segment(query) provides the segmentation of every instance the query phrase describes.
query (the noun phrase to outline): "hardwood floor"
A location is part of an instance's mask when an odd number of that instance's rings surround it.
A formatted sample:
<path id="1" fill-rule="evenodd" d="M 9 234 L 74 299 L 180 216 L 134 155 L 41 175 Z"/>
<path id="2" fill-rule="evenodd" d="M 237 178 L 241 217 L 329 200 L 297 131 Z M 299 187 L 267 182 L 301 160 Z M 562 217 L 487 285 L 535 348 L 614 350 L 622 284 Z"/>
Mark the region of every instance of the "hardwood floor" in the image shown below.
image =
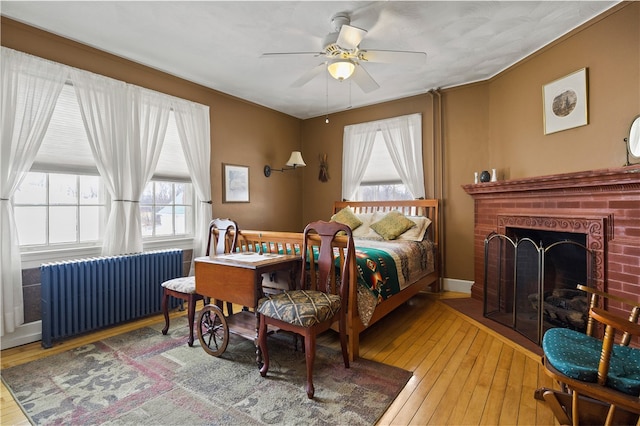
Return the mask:
<path id="1" fill-rule="evenodd" d="M 550 409 L 533 398 L 534 390 L 540 386 L 555 387 L 551 380 L 545 375 L 538 356 L 440 302 L 440 298 L 461 296 L 453 292 L 440 295 L 419 294 L 379 323 L 372 326 L 361 335 L 361 357 L 397 366 L 413 372 L 413 376 L 380 420 L 378 425 L 452 425 L 473 424 L 496 425 L 551 425 L 555 423 Z M 51 355 L 107 337 L 164 320 L 160 315 L 62 342 L 47 350 L 43 350 L 39 342 L 1 351 L 1 369 Z M 3 383 L 0 395 L 1 408 L 0 425 L 30 424 Z M 340 348 L 335 333 L 329 333 L 319 338 L 319 343 Z M 186 312 L 174 312 L 172 316 L 186 315 Z"/>

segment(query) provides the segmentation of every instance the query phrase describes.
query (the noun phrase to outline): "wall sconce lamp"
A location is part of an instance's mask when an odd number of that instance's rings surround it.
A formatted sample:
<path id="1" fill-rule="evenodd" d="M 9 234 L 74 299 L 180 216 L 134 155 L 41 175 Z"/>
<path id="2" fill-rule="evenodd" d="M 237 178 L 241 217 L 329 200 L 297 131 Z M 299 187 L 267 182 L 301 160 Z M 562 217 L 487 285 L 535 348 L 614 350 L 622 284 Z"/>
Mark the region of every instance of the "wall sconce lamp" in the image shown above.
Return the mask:
<path id="1" fill-rule="evenodd" d="M 355 63 L 349 59 L 335 59 L 331 61 L 327 67 L 329 73 L 335 80 L 342 81 L 348 79 L 353 73 L 355 69 Z"/>
<path id="2" fill-rule="evenodd" d="M 303 159 L 300 151 L 292 151 L 291 155 L 289 159 L 286 164 L 287 168 L 277 169 L 273 169 L 268 165 L 264 165 L 264 174 L 267 178 L 270 176 L 272 171 L 278 171 L 283 172 L 287 170 L 293 170 L 297 167 L 302 167 L 307 166 Z"/>

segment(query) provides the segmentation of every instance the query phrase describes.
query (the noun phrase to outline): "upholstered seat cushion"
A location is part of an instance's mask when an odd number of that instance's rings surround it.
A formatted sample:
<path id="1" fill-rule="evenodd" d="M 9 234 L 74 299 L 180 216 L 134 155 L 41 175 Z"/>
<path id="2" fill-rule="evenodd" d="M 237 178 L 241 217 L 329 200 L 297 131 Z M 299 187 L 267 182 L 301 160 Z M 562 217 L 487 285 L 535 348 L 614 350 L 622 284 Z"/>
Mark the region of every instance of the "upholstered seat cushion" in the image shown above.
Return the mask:
<path id="1" fill-rule="evenodd" d="M 181 277 L 166 281 L 162 283 L 162 287 L 178 292 L 187 294 L 191 294 L 196 292 L 195 280 L 195 276 L 189 276 L 187 277 Z"/>
<path id="2" fill-rule="evenodd" d="M 335 314 L 339 309 L 342 301 L 338 295 L 328 294 L 318 291 L 294 290 L 268 296 L 260 300 L 258 306 L 258 312 L 268 317 L 275 318 L 288 323 L 306 327 L 310 327 L 315 324 L 323 322 Z"/>
<path id="3" fill-rule="evenodd" d="M 599 363 L 602 347 L 602 341 L 582 333 L 573 330 L 562 328 L 552 328 L 545 333 L 542 346 L 548 362 L 560 372 L 571 378 L 588 382 L 596 383 Z M 607 382 L 607 386 L 627 394 L 635 396 L 640 395 L 640 350 L 629 347 L 614 344 L 611 359 Z"/>

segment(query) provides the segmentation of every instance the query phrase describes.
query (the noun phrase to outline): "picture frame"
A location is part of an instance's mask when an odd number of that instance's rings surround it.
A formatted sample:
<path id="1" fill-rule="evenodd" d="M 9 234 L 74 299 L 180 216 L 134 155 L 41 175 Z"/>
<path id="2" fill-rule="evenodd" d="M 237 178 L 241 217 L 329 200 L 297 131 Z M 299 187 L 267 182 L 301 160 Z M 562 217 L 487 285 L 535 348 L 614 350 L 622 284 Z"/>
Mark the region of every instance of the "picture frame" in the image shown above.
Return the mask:
<path id="1" fill-rule="evenodd" d="M 588 101 L 587 80 L 588 68 L 583 68 L 566 76 L 544 85 L 543 88 L 543 111 L 544 133 L 545 135 L 561 131 L 586 125 L 588 124 Z"/>
<path id="2" fill-rule="evenodd" d="M 223 198 L 222 203 L 247 203 L 250 201 L 249 196 L 249 167 L 247 166 L 223 163 L 223 189 L 222 187 Z"/>

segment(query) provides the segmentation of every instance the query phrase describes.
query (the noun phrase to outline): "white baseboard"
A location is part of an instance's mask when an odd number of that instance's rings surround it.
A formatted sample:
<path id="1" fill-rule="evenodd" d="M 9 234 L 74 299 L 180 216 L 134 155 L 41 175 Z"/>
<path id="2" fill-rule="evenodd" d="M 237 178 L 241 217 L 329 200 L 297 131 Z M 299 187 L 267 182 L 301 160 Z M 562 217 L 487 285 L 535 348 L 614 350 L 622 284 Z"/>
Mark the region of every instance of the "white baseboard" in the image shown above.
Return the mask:
<path id="1" fill-rule="evenodd" d="M 471 288 L 474 283 L 473 281 L 462 280 L 456 279 L 447 278 L 443 278 L 443 282 L 442 283 L 444 291 L 448 291 L 466 293 L 471 294 Z"/>
<path id="2" fill-rule="evenodd" d="M 42 325 L 41 321 L 36 321 L 30 323 L 24 324 L 16 328 L 15 332 L 3 336 L 0 341 L 0 348 L 2 350 L 22 345 L 39 341 L 42 339 Z"/>

